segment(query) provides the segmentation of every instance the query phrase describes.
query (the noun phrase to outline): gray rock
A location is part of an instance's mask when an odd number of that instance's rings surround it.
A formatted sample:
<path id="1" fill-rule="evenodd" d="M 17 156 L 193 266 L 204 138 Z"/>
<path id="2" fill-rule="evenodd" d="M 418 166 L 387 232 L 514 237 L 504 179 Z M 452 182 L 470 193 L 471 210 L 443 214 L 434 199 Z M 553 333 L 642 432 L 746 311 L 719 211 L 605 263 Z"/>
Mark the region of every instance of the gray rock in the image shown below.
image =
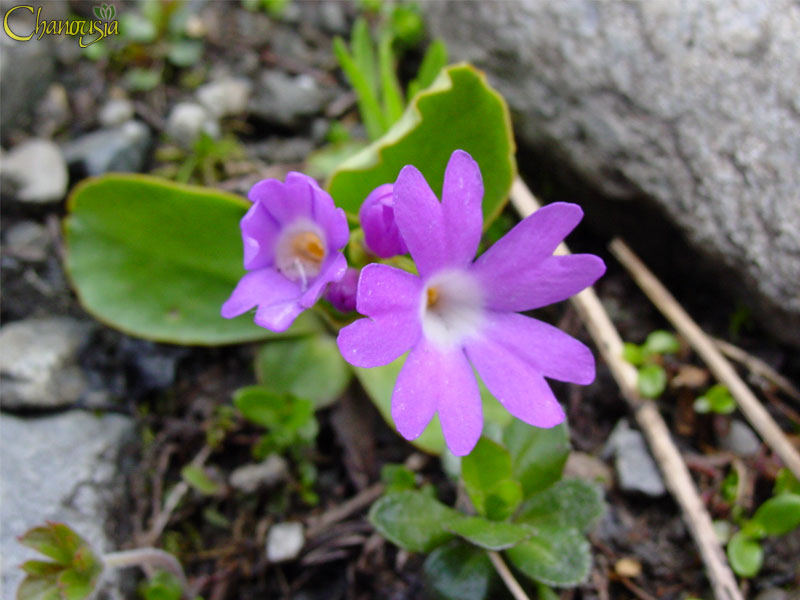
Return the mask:
<path id="1" fill-rule="evenodd" d="M 741 457 L 750 457 L 756 455 L 761 446 L 761 442 L 751 428 L 739 420 L 732 420 L 726 433 L 718 438 L 718 442 L 721 449 L 731 452 Z"/>
<path id="2" fill-rule="evenodd" d="M 196 92 L 197 100 L 213 115 L 217 117 L 223 117 L 243 114 L 247 109 L 252 88 L 251 84 L 247 79 L 228 78 L 202 85 Z"/>
<path id="3" fill-rule="evenodd" d="M 303 118 L 319 113 L 329 99 L 329 95 L 320 88 L 312 76 L 305 74 L 291 76 L 281 71 L 266 71 L 261 76 L 250 104 L 250 112 L 256 116 L 265 120 L 287 126 L 295 125 Z"/>
<path id="4" fill-rule="evenodd" d="M 214 116 L 205 108 L 199 104 L 191 102 L 181 102 L 174 106 L 168 118 L 166 128 L 167 134 L 179 144 L 185 147 L 190 147 L 202 132 L 212 137 L 217 138 L 221 134 L 219 124 Z"/>
<path id="5" fill-rule="evenodd" d="M 100 110 L 98 117 L 99 122 L 103 127 L 110 128 L 119 126 L 133 119 L 135 112 L 133 104 L 130 100 L 123 98 L 116 98 L 108 101 Z"/>
<path id="6" fill-rule="evenodd" d="M 11 322 L 0 327 L 0 384 L 2 388 L 0 396 L 0 406 L 6 409 L 48 409 L 74 403 L 84 392 L 86 385 L 82 372 L 76 363 L 78 351 L 87 338 L 91 326 L 68 317 L 52 317 L 41 319 L 28 319 Z"/>
<path id="7" fill-rule="evenodd" d="M 0 540 L 0 553 L 3 559 L 0 569 L 0 597 L 12 599 L 24 573 L 17 566 L 28 559 L 42 557 L 17 542 L 16 537 L 47 520 L 66 523 L 89 542 L 99 552 L 114 550 L 116 544 L 108 534 L 113 531 L 114 511 L 120 497 L 122 480 L 117 464 L 121 447 L 134 431 L 133 422 L 126 417 L 111 414 L 100 418 L 83 412 L 71 411 L 57 415 L 28 419 L 6 415 L 0 416 L 0 481 L 0 520 L 3 524 Z M 104 598 L 122 598 L 113 585 L 97 597 Z"/>
<path id="8" fill-rule="evenodd" d="M 45 227 L 33 221 L 21 221 L 9 228 L 5 236 L 5 253 L 25 261 L 36 262 L 42 262 L 47 258 L 50 244 L 50 238 Z"/>
<path id="9" fill-rule="evenodd" d="M 280 562 L 292 560 L 298 556 L 305 542 L 304 531 L 303 525 L 298 522 L 284 522 L 273 525 L 268 532 L 266 543 L 266 551 L 267 559 L 271 562 Z"/>
<path id="10" fill-rule="evenodd" d="M 36 114 L 36 119 L 34 125 L 34 129 L 39 137 L 49 138 L 57 131 L 66 125 L 70 121 L 71 111 L 67 91 L 63 85 L 55 83 L 49 87 L 45 96 L 39 105 Z"/>
<path id="11" fill-rule="evenodd" d="M 462 2 L 452 1 L 424 3 L 432 34 L 444 37 L 454 58 L 469 60 L 488 73 L 515 113 L 519 139 L 540 156 L 557 156 L 567 171 L 607 197 L 623 202 L 642 200 L 675 223 L 695 250 L 715 264 L 719 273 L 736 273 L 735 290 L 779 339 L 800 346 L 800 37 L 800 4 L 792 0 L 712 0 L 687 4 L 678 2 L 598 2 L 591 0 L 523 0 L 516 2 Z"/>
<path id="12" fill-rule="evenodd" d="M 778 588 L 769 588 L 760 592 L 755 598 L 755 600 L 790 600 L 789 595 L 786 591 Z"/>
<path id="13" fill-rule="evenodd" d="M 51 141 L 43 139 L 30 139 L 16 146 L 4 155 L 0 167 L 0 175 L 6 180 L 10 182 L 13 189 L 12 195 L 19 201 L 33 203 L 42 203 L 57 202 L 64 198 L 67 190 L 68 180 L 67 165 L 59 147 Z"/>
<path id="14" fill-rule="evenodd" d="M 653 497 L 658 497 L 664 495 L 666 491 L 663 481 L 656 465 L 647 448 L 644 438 L 640 432 L 631 429 L 627 421 L 623 419 L 618 423 L 608 440 L 603 453 L 607 456 L 614 456 L 617 479 L 620 489 L 626 492 L 638 492 Z"/>
<path id="15" fill-rule="evenodd" d="M 111 129 L 104 129 L 84 135 L 65 146 L 64 153 L 69 165 L 81 167 L 88 176 L 95 176 L 110 172 L 139 172 L 144 168 L 152 138 L 148 127 L 139 121 L 130 121 Z"/>
<path id="16" fill-rule="evenodd" d="M 277 454 L 272 454 L 262 463 L 244 465 L 235 469 L 231 474 L 229 481 L 231 486 L 239 491 L 246 493 L 253 493 L 263 488 L 273 487 L 286 480 L 288 476 L 288 466 L 286 460 Z"/>
<path id="17" fill-rule="evenodd" d="M 0 36 L 0 121 L 2 121 L 4 133 L 14 129 L 24 129 L 29 126 L 35 108 L 55 77 L 55 63 L 50 42 L 46 40 L 25 43 L 12 40 L 3 32 Z M 16 11 L 15 15 L 23 11 Z"/>
<path id="18" fill-rule="evenodd" d="M 264 141 L 255 143 L 248 146 L 248 154 L 261 159 L 269 163 L 282 164 L 304 161 L 314 149 L 314 143 L 309 139 L 304 137 L 286 138 L 275 137 Z"/>

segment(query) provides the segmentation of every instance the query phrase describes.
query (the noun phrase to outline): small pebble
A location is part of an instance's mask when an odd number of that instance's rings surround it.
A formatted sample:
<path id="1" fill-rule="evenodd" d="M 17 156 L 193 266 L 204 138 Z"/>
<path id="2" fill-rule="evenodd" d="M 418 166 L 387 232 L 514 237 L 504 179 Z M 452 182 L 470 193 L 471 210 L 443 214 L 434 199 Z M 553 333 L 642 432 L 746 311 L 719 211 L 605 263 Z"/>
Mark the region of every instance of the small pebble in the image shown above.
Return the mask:
<path id="1" fill-rule="evenodd" d="M 22 221 L 12 226 L 7 232 L 5 237 L 7 253 L 19 259 L 31 262 L 43 262 L 47 257 L 50 241 L 48 233 L 45 227 L 33 221 Z"/>
<path id="2" fill-rule="evenodd" d="M 111 99 L 101 108 L 98 116 L 100 124 L 104 127 L 114 127 L 122 124 L 130 120 L 134 117 L 134 107 L 130 100 L 124 99 Z"/>
<path id="3" fill-rule="evenodd" d="M 181 102 L 174 106 L 168 118 L 166 128 L 167 134 L 179 144 L 185 147 L 190 147 L 203 131 L 210 136 L 216 138 L 221 134 L 219 124 L 214 116 L 210 114 L 208 110 L 199 104 L 190 102 Z"/>
<path id="4" fill-rule="evenodd" d="M 213 115 L 217 117 L 223 117 L 243 114 L 247 109 L 252 87 L 249 81 L 245 79 L 226 78 L 200 86 L 196 92 L 197 100 Z"/>
<path id="5" fill-rule="evenodd" d="M 273 525 L 268 532 L 266 544 L 266 551 L 267 557 L 270 562 L 280 562 L 292 560 L 298 556 L 305 542 L 303 525 L 298 522 L 286 522 Z"/>
<path id="6" fill-rule="evenodd" d="M 627 557 L 617 560 L 614 568 L 617 575 L 627 578 L 635 578 L 641 575 L 642 571 L 642 564 L 637 560 L 632 558 Z"/>
<path id="7" fill-rule="evenodd" d="M 67 165 L 59 147 L 51 141 L 44 139 L 30 139 L 16 146 L 3 156 L 0 168 L 3 178 L 10 179 L 15 191 L 11 194 L 19 201 L 31 203 L 41 203 L 58 202 L 66 195 L 68 180 Z"/>
<path id="8" fill-rule="evenodd" d="M 263 462 L 256 464 L 250 464 L 239 467 L 231 473 L 229 481 L 231 486 L 239 491 L 246 493 L 253 493 L 262 488 L 272 487 L 286 480 L 288 473 L 288 465 L 284 458 L 276 454 L 272 454 Z"/>

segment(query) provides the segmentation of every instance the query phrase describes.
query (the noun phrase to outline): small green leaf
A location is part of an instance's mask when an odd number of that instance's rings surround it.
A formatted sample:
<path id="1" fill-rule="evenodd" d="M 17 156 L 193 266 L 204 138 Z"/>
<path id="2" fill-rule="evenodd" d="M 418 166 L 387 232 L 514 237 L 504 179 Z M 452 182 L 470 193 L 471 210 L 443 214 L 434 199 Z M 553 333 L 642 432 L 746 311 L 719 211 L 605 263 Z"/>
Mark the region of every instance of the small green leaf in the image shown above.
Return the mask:
<path id="1" fill-rule="evenodd" d="M 26 573 L 30 575 L 47 576 L 58 572 L 64 569 L 64 565 L 48 561 L 33 560 L 29 560 L 20 565 L 20 568 Z"/>
<path id="2" fill-rule="evenodd" d="M 228 320 L 220 317 L 220 308 L 245 272 L 242 265 L 242 244 L 239 223 L 249 205 L 244 199 L 218 190 L 182 185 L 143 175 L 108 175 L 81 183 L 74 190 L 68 202 L 68 215 L 65 220 L 66 268 L 83 307 L 100 321 L 132 335 L 169 343 L 209 345 L 225 344 L 298 335 L 319 330 L 319 322 L 310 311 L 303 313 L 286 333 L 276 334 L 255 325 L 251 314 Z"/>
<path id="3" fill-rule="evenodd" d="M 157 36 L 157 30 L 153 22 L 135 12 L 128 11 L 121 14 L 119 21 L 120 25 L 120 35 L 127 41 L 142 43 L 149 43 L 154 41 Z"/>
<path id="4" fill-rule="evenodd" d="M 636 366 L 642 365 L 644 361 L 644 352 L 640 346 L 629 342 L 626 342 L 623 347 L 623 358 L 628 362 Z"/>
<path id="5" fill-rule="evenodd" d="M 219 484 L 213 481 L 207 474 L 202 467 L 191 465 L 185 465 L 181 471 L 182 479 L 197 491 L 205 495 L 213 495 L 219 492 L 220 488 Z"/>
<path id="6" fill-rule="evenodd" d="M 377 96 L 378 88 L 376 74 L 376 64 L 372 38 L 367 21 L 363 18 L 359 16 L 354 23 L 351 34 L 351 46 L 353 59 L 366 80 L 370 90 Z"/>
<path id="7" fill-rule="evenodd" d="M 447 65 L 448 55 L 446 45 L 441 39 L 436 39 L 429 45 L 421 64 L 416 77 L 409 83 L 407 95 L 409 103 L 417 93 L 429 87 L 435 81 L 441 70 Z"/>
<path id="8" fill-rule="evenodd" d="M 569 453 L 569 441 L 565 424 L 548 429 L 534 427 L 515 419 L 505 430 L 503 436 L 504 445 L 511 452 L 513 473 L 522 486 L 524 497 L 527 498 L 532 494 L 548 487 L 560 479 Z"/>
<path id="9" fill-rule="evenodd" d="M 344 41 L 337 36 L 333 41 L 333 48 L 334 54 L 340 66 L 348 79 L 356 94 L 360 113 L 369 138 L 373 140 L 378 139 L 386 130 L 383 113 L 380 108 L 372 83 L 372 76 L 362 70 L 348 50 Z"/>
<path id="10" fill-rule="evenodd" d="M 445 600 L 490 600 L 495 576 L 495 572 L 486 552 L 481 549 L 457 540 L 438 547 L 428 556 L 424 564 L 427 586 L 436 597 Z"/>
<path id="11" fill-rule="evenodd" d="M 173 575 L 164 571 L 159 571 L 152 577 L 141 584 L 139 592 L 145 600 L 181 600 L 183 592 L 182 586 L 179 580 Z"/>
<path id="12" fill-rule="evenodd" d="M 662 330 L 658 330 L 650 333 L 646 339 L 643 347 L 646 353 L 651 354 L 668 354 L 677 353 L 680 349 L 680 344 L 676 336 L 670 332 Z"/>
<path id="13" fill-rule="evenodd" d="M 290 446 L 297 437 L 307 441 L 313 438 L 316 434 L 316 421 L 314 417 L 314 406 L 310 400 L 282 394 L 278 394 L 266 387 L 257 385 L 246 387 L 236 391 L 234 395 L 234 404 L 242 413 L 244 417 L 256 424 L 271 430 L 271 436 L 282 448 Z"/>
<path id="14" fill-rule="evenodd" d="M 730 393 L 727 387 L 721 384 L 716 384 L 706 391 L 706 393 L 695 401 L 694 405 L 696 412 L 713 412 L 717 414 L 730 414 L 736 410 L 737 405 L 735 400 Z M 699 405 L 702 410 L 697 410 Z"/>
<path id="15" fill-rule="evenodd" d="M 783 535 L 800 526 L 800 494 L 784 493 L 768 500 L 760 506 L 751 520 L 762 526 L 767 535 Z"/>
<path id="16" fill-rule="evenodd" d="M 58 587 L 57 575 L 52 574 L 44 576 L 30 575 L 25 577 L 18 587 L 16 594 L 16 600 L 64 600 Z"/>
<path id="17" fill-rule="evenodd" d="M 734 534 L 727 547 L 727 556 L 733 570 L 742 577 L 752 577 L 756 575 L 762 566 L 764 553 L 761 545 L 755 540 L 745 535 L 741 531 Z"/>
<path id="18" fill-rule="evenodd" d="M 517 480 L 507 479 L 499 482 L 487 492 L 485 500 L 485 513 L 487 518 L 497 521 L 501 521 L 510 517 L 516 510 L 522 501 L 523 497 L 522 485 Z"/>
<path id="19" fill-rule="evenodd" d="M 463 518 L 461 514 L 427 495 L 413 491 L 404 491 L 383 496 L 372 505 L 369 515 L 369 520 L 380 534 L 393 543 L 411 552 L 429 552 L 434 548 L 451 539 L 453 534 L 448 531 L 447 527 L 451 522 Z"/>
<path id="20" fill-rule="evenodd" d="M 379 67 L 382 97 L 383 97 L 384 109 L 386 123 L 390 126 L 400 119 L 404 109 L 402 92 L 396 74 L 395 58 L 392 49 L 392 35 L 385 31 L 380 37 L 379 46 Z"/>
<path id="21" fill-rule="evenodd" d="M 562 587 L 574 587 L 586 580 L 591 568 L 591 556 L 589 544 L 580 532 L 571 528 L 542 528 L 529 538 L 506 551 L 509 560 L 523 573 L 535 581 L 548 585 Z"/>
<path id="22" fill-rule="evenodd" d="M 204 49 L 202 41 L 196 40 L 178 40 L 171 43 L 167 57 L 170 63 L 178 67 L 187 67 L 192 66 L 198 63 L 202 57 Z"/>
<path id="23" fill-rule="evenodd" d="M 70 566 L 77 550 L 86 543 L 81 537 L 65 524 L 49 522 L 45 525 L 32 528 L 19 538 L 19 542 L 54 560 L 59 564 L 65 566 Z"/>
<path id="24" fill-rule="evenodd" d="M 659 397 L 666 388 L 667 378 L 666 372 L 661 366 L 654 364 L 650 364 L 642 367 L 638 370 L 637 387 L 641 396 L 654 399 Z"/>
<path id="25" fill-rule="evenodd" d="M 773 491 L 773 495 L 777 495 L 787 493 L 800 494 L 800 482 L 787 467 L 782 467 L 777 473 Z"/>
<path id="26" fill-rule="evenodd" d="M 522 506 L 515 521 L 535 525 L 545 525 L 561 528 L 573 527 L 584 532 L 590 531 L 602 516 L 605 510 L 602 491 L 597 485 L 576 479 L 567 479 L 559 482 L 551 487 L 532 496 Z"/>
<path id="27" fill-rule="evenodd" d="M 381 469 L 381 481 L 386 485 L 386 494 L 407 490 L 413 490 L 416 486 L 416 474 L 402 464 L 385 464 Z"/>
<path id="28" fill-rule="evenodd" d="M 514 523 L 493 521 L 480 517 L 475 516 L 456 520 L 447 525 L 447 529 L 475 545 L 488 550 L 498 551 L 507 549 L 517 544 L 531 535 L 531 529 Z"/>
<path id="29" fill-rule="evenodd" d="M 500 445 L 486 437 L 481 437 L 475 447 L 469 455 L 462 458 L 461 467 L 461 473 L 465 488 L 472 502 L 479 514 L 486 515 L 486 510 L 485 502 L 488 492 L 503 480 L 510 479 L 512 475 L 511 457 L 508 451 Z"/>
<path id="30" fill-rule="evenodd" d="M 160 69 L 156 68 L 151 69 L 147 68 L 135 67 L 125 71 L 125 80 L 127 88 L 133 92 L 146 92 L 154 89 L 162 82 L 162 73 Z"/>
<path id="31" fill-rule="evenodd" d="M 352 376 L 352 369 L 343 359 L 334 338 L 325 334 L 275 341 L 264 344 L 259 351 L 255 362 L 258 381 L 263 385 L 278 393 L 289 394 L 312 401 L 317 408 L 325 407 L 337 399 L 346 388 Z"/>
<path id="32" fill-rule="evenodd" d="M 58 584 L 63 600 L 84 600 L 90 597 L 93 593 L 96 582 L 96 575 L 93 577 L 87 574 L 78 572 L 72 569 L 66 569 L 58 577 Z"/>
<path id="33" fill-rule="evenodd" d="M 489 86 L 484 75 L 470 65 L 462 64 L 446 68 L 429 88 L 415 97 L 399 121 L 381 138 L 340 166 L 331 177 L 327 187 L 339 207 L 355 217 L 366 196 L 379 185 L 395 181 L 401 168 L 410 164 L 419 168 L 434 192 L 440 197 L 445 168 L 454 150 L 461 149 L 471 154 L 481 168 L 485 190 L 483 200 L 484 228 L 488 227 L 505 205 L 516 170 L 514 155 L 515 146 L 508 109 L 502 97 Z"/>

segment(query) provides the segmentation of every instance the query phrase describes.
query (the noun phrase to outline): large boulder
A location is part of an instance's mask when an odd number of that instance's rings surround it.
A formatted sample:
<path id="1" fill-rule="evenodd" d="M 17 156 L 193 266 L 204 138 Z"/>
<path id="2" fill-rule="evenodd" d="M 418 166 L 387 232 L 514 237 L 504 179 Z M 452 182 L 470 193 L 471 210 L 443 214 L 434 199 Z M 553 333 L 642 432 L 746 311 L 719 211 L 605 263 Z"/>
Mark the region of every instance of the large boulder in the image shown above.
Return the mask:
<path id="1" fill-rule="evenodd" d="M 800 346 L 800 35 L 800 4 L 791 0 L 710 0 L 698 3 L 681 3 L 664 0 L 644 2 L 598 2 L 590 0 L 520 0 L 516 2 L 463 2 L 451 0 L 426 3 L 432 33 L 445 39 L 454 58 L 468 60 L 485 70 L 512 107 L 519 142 L 538 155 L 555 157 L 592 189 L 620 204 L 644 201 L 675 224 L 694 251 L 733 277 L 735 292 L 779 339 Z"/>

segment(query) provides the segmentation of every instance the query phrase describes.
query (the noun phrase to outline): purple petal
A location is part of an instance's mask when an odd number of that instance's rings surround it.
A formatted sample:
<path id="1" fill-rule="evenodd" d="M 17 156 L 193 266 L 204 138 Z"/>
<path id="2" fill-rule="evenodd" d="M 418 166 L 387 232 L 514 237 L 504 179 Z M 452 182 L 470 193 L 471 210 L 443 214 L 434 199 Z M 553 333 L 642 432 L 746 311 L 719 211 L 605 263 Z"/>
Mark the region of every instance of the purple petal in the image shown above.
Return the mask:
<path id="1" fill-rule="evenodd" d="M 489 390 L 506 409 L 515 417 L 531 425 L 547 428 L 560 424 L 565 418 L 564 412 L 543 376 L 535 370 L 526 362 L 492 339 L 471 340 L 466 345 L 466 353 L 470 360 Z"/>
<path id="2" fill-rule="evenodd" d="M 340 330 L 337 340 L 340 351 L 345 360 L 354 366 L 369 368 L 386 365 L 393 361 L 406 352 L 420 340 L 421 328 L 418 318 L 410 312 L 396 312 L 374 319 L 368 318 L 360 319 Z"/>
<path id="3" fill-rule="evenodd" d="M 374 189 L 366 198 L 359 211 L 359 221 L 364 232 L 364 242 L 368 250 L 377 256 L 385 258 L 408 253 L 408 249 L 400 234 L 394 214 L 393 189 L 393 184 L 384 184 Z"/>
<path id="4" fill-rule="evenodd" d="M 444 353 L 423 340 L 412 349 L 397 379 L 392 398 L 392 417 L 399 432 L 407 439 L 414 439 L 421 434 L 434 414 L 438 410 L 443 433 L 448 446 L 455 455 L 462 456 L 470 452 L 479 439 L 483 425 L 480 395 L 476 380 L 463 352 L 459 347 Z"/>
<path id="5" fill-rule="evenodd" d="M 474 269 L 489 272 L 516 271 L 523 267 L 530 267 L 551 256 L 558 245 L 580 221 L 583 215 L 582 209 L 576 204 L 558 202 L 544 206 L 520 222 L 483 254 L 475 263 Z"/>
<path id="6" fill-rule="evenodd" d="M 591 350 L 581 342 L 553 326 L 538 320 L 516 313 L 489 313 L 482 334 L 483 338 L 495 345 L 502 346 L 506 351 L 527 363 L 537 372 L 549 378 L 585 385 L 592 383 L 595 377 L 595 361 Z"/>
<path id="7" fill-rule="evenodd" d="M 551 256 L 537 263 L 526 265 L 524 260 L 517 259 L 514 263 L 505 266 L 497 265 L 495 270 L 488 269 L 486 262 L 479 267 L 477 262 L 471 271 L 479 280 L 486 294 L 487 308 L 498 311 L 525 311 L 548 305 L 566 299 L 594 283 L 605 271 L 605 264 L 598 256 L 587 254 L 576 254 L 564 256 Z"/>
<path id="8" fill-rule="evenodd" d="M 325 299 L 331 303 L 338 311 L 345 313 L 355 311 L 356 307 L 357 288 L 360 271 L 354 268 L 348 267 L 344 275 L 341 280 L 332 282 L 329 284 L 324 294 Z"/>
<path id="9" fill-rule="evenodd" d="M 442 207 L 445 229 L 448 262 L 453 266 L 463 266 L 471 263 L 474 258 L 481 238 L 483 219 L 481 206 L 484 191 L 480 169 L 477 162 L 464 150 L 457 150 L 452 154 L 445 171 L 442 198 Z"/>
<path id="10" fill-rule="evenodd" d="M 301 217 L 311 218 L 311 188 L 306 182 L 294 179 L 292 184 L 284 183 L 276 179 L 268 179 L 257 182 L 250 191 L 248 197 L 251 201 L 261 203 L 277 222 L 284 226 Z"/>
<path id="11" fill-rule="evenodd" d="M 403 239 L 417 266 L 419 274 L 424 278 L 447 264 L 445 250 L 444 223 L 441 205 L 421 173 L 413 165 L 407 165 L 401 169 L 394 187 L 393 195 L 395 219 Z"/>
<path id="12" fill-rule="evenodd" d="M 250 270 L 271 266 L 274 260 L 274 251 L 275 243 L 280 231 L 280 226 L 259 201 L 255 202 L 250 208 L 240 222 L 244 248 L 244 268 Z"/>
<path id="13" fill-rule="evenodd" d="M 329 194 L 321 188 L 313 178 L 296 172 L 290 172 L 287 176 L 287 184 L 293 189 L 303 189 L 309 194 L 310 202 L 310 216 L 324 230 L 329 251 L 343 248 L 349 240 L 349 229 L 346 216 L 343 209 L 335 207 L 333 200 Z"/>
<path id="14" fill-rule="evenodd" d="M 347 262 L 342 252 L 337 252 L 328 256 L 322 264 L 320 272 L 317 276 L 310 284 L 309 288 L 303 292 L 300 301 L 300 305 L 305 308 L 313 306 L 320 297 L 328 283 L 341 280 L 345 275 L 347 268 Z"/>
<path id="15" fill-rule="evenodd" d="M 303 309 L 298 303 L 300 291 L 296 284 L 287 279 L 272 268 L 265 268 L 249 272 L 242 277 L 230 297 L 222 306 L 221 315 L 226 318 L 233 318 L 246 312 L 254 307 L 259 306 L 255 319 L 257 324 L 273 331 L 285 331 L 294 319 Z"/>
<path id="16" fill-rule="evenodd" d="M 359 280 L 357 302 L 357 309 L 359 313 L 373 317 L 393 314 L 399 312 L 407 312 L 415 316 L 419 320 L 422 285 L 420 278 L 400 269 L 376 263 L 372 263 L 363 268 Z"/>

